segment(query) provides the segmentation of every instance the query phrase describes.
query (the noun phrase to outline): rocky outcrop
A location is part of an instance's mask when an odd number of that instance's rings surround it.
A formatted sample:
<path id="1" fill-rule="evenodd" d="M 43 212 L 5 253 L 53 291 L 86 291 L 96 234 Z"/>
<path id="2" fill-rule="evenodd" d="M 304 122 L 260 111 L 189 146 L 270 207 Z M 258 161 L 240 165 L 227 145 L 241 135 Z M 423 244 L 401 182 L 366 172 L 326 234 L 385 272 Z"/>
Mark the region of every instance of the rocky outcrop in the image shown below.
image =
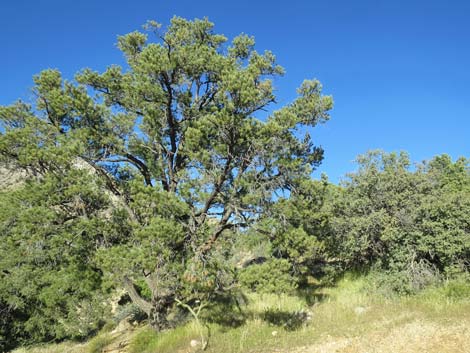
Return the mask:
<path id="1" fill-rule="evenodd" d="M 4 163 L 0 162 L 0 192 L 9 189 L 14 188 L 22 184 L 27 176 L 28 176 L 26 171 L 22 171 Z"/>

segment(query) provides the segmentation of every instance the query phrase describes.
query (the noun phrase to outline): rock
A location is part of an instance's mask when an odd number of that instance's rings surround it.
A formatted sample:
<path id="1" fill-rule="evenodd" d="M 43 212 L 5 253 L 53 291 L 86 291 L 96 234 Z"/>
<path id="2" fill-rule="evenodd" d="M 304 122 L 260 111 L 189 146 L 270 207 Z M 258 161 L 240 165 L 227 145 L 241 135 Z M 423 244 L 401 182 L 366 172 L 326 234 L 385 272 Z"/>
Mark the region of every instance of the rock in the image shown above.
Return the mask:
<path id="1" fill-rule="evenodd" d="M 364 307 L 359 306 L 354 308 L 354 311 L 356 315 L 361 315 L 365 313 L 368 309 Z"/>
<path id="2" fill-rule="evenodd" d="M 279 331 L 272 331 L 272 335 L 273 337 L 277 336 L 278 332 Z"/>
<path id="3" fill-rule="evenodd" d="M 125 319 L 120 322 L 119 323 L 111 332 L 112 333 L 119 333 L 124 332 L 131 329 L 132 327 L 132 325 Z"/>
<path id="4" fill-rule="evenodd" d="M 9 190 L 14 189 L 22 185 L 27 177 L 31 176 L 24 170 L 7 165 L 0 161 L 0 190 Z"/>
<path id="5" fill-rule="evenodd" d="M 195 347 L 199 346 L 200 345 L 200 341 L 194 339 L 190 341 L 190 346 L 194 348 Z"/>

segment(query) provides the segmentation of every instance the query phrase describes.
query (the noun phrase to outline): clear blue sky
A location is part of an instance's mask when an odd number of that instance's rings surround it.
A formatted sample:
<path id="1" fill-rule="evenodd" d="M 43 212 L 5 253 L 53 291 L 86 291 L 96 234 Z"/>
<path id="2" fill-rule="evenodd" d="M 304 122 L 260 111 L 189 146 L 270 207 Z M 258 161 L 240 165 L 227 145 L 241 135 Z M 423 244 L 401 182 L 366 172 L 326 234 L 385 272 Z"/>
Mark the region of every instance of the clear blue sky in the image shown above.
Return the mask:
<path id="1" fill-rule="evenodd" d="M 230 38 L 241 32 L 256 36 L 258 50 L 271 49 L 288 73 L 276 82 L 280 104 L 294 99 L 296 88 L 304 78 L 317 78 L 324 84 L 324 92 L 334 96 L 335 104 L 331 120 L 317 129 L 314 138 L 326 151 L 325 160 L 320 169 L 336 181 L 345 173 L 354 169 L 354 157 L 370 149 L 381 148 L 387 151 L 406 150 L 416 162 L 446 152 L 454 157 L 470 155 L 470 1 L 443 1 L 304 0 L 277 1 L 240 0 L 236 1 L 146 0 L 123 1 L 117 0 L 8 0 L 0 3 L 0 105 L 9 104 L 18 98 L 31 99 L 32 75 L 46 68 L 59 68 L 67 79 L 82 68 L 89 67 L 102 71 L 109 64 L 124 62 L 115 46 L 116 36 L 138 29 L 150 18 L 165 24 L 174 15 L 190 18 L 208 16 L 216 25 L 216 30 Z"/>

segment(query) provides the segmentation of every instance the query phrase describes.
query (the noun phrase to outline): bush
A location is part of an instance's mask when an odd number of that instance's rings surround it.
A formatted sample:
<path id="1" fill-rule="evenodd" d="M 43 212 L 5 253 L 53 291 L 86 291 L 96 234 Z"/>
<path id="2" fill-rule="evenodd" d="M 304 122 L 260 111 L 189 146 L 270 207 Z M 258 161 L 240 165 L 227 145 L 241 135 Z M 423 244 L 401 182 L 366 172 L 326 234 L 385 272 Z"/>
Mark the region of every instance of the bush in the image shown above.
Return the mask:
<path id="1" fill-rule="evenodd" d="M 470 300 L 470 284 L 468 276 L 463 275 L 458 278 L 446 282 L 442 288 L 443 293 L 446 298 L 452 300 Z"/>
<path id="2" fill-rule="evenodd" d="M 242 270 L 239 276 L 240 283 L 248 289 L 254 291 L 261 293 L 287 293 L 291 292 L 297 288 L 297 279 L 290 274 L 291 266 L 290 262 L 284 259 L 270 259 L 263 263 L 252 265 Z"/>
<path id="3" fill-rule="evenodd" d="M 328 244 L 328 250 L 335 253 L 344 269 L 369 268 L 373 270 L 377 285 L 382 285 L 383 289 L 401 293 L 413 293 L 440 282 L 445 275 L 454 275 L 466 271 L 470 262 L 470 235 L 468 225 L 468 218 L 470 214 L 470 184 L 469 161 L 462 158 L 453 163 L 449 156 L 439 156 L 412 169 L 407 153 L 389 154 L 379 151 L 374 151 L 358 158 L 360 166 L 356 173 L 349 175 L 349 179 L 343 184 L 343 191 L 333 201 L 332 230 Z"/>

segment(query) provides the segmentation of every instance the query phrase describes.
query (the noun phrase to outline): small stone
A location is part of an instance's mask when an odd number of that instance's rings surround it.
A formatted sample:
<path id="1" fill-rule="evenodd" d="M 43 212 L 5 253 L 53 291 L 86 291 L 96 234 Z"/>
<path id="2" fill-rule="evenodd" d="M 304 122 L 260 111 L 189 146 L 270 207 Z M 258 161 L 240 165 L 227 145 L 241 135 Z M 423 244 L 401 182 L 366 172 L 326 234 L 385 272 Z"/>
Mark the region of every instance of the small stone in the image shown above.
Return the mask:
<path id="1" fill-rule="evenodd" d="M 196 347 L 201 344 L 200 343 L 198 340 L 197 340 L 194 339 L 190 341 L 190 346 L 192 347 Z"/>
<path id="2" fill-rule="evenodd" d="M 272 336 L 274 336 L 272 337 L 277 336 L 278 332 L 279 331 L 272 331 Z"/>
<path id="3" fill-rule="evenodd" d="M 359 307 L 354 308 L 354 311 L 356 315 L 360 315 L 364 314 L 367 310 L 367 308 L 359 306 Z"/>

